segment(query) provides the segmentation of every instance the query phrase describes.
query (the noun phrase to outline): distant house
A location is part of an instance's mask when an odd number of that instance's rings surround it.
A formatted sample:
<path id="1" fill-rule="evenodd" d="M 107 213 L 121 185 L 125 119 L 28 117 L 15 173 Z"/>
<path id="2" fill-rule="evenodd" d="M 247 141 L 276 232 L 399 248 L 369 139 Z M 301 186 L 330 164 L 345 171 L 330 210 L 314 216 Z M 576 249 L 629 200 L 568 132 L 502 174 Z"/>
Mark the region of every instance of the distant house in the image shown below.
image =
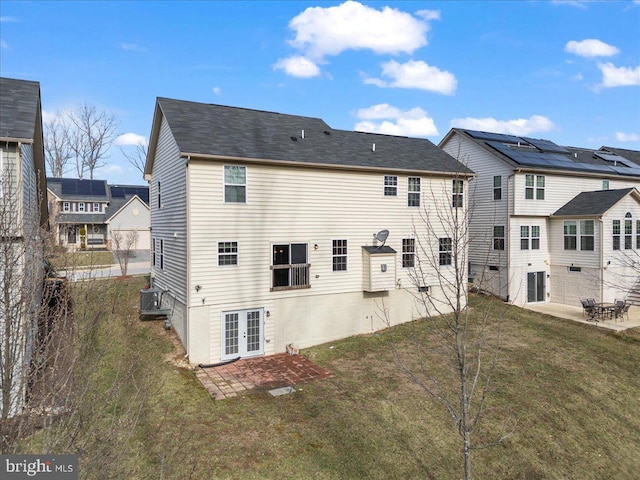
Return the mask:
<path id="1" fill-rule="evenodd" d="M 43 233 L 46 228 L 48 216 L 47 210 L 40 88 L 39 82 L 0 78 L 0 371 L 0 413 L 3 418 L 18 413 L 24 404 L 27 387 L 27 372 L 31 361 L 44 280 Z"/>
<path id="2" fill-rule="evenodd" d="M 442 140 L 440 147 L 479 173 L 470 184 L 470 228 L 469 275 L 474 283 L 518 305 L 546 301 L 579 306 L 580 298 L 593 298 L 604 301 L 634 297 L 639 274 L 640 232 L 640 207 L 638 191 L 640 184 L 640 152 L 603 147 L 598 150 L 558 146 L 552 141 L 454 128 Z"/>
<path id="3" fill-rule="evenodd" d="M 134 230 L 138 235 L 136 249 L 150 249 L 150 232 L 149 191 L 148 186 L 110 185 L 104 180 L 91 180 L 67 178 L 53 178 L 49 177 L 47 183 L 50 210 L 53 218 L 52 223 L 57 244 L 73 248 L 112 248 L 112 233 L 116 231 L 126 234 Z"/>
<path id="4" fill-rule="evenodd" d="M 150 182 L 152 235 L 152 282 L 169 300 L 173 326 L 185 346 L 191 363 L 210 363 L 236 358 L 284 352 L 288 343 L 304 347 L 384 328 L 383 309 L 392 325 L 424 316 L 413 299 L 419 290 L 441 300 L 444 293 L 435 279 L 439 273 L 448 278 L 454 274 L 451 264 L 451 239 L 434 233 L 428 240 L 435 251 L 430 259 L 437 267 L 425 267 L 424 285 L 412 283 L 417 252 L 414 227 L 420 228 L 420 210 L 432 195 L 453 208 L 465 209 L 467 177 L 472 173 L 427 140 L 335 130 L 319 119 L 239 108 L 157 98 L 145 175 Z M 390 233 L 385 245 L 373 235 L 386 230 Z"/>

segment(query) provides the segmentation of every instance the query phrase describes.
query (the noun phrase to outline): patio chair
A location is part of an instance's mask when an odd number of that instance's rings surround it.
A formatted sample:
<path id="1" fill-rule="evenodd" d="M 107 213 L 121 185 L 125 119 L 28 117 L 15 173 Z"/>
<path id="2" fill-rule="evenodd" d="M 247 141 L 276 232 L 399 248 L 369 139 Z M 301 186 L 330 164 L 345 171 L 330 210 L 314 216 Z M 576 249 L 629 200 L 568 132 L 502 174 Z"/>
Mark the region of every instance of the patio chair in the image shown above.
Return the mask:
<path id="1" fill-rule="evenodd" d="M 583 308 L 583 315 L 585 314 L 589 316 L 592 320 L 594 319 L 597 313 L 595 307 L 595 301 L 593 306 L 589 304 L 589 299 L 586 300 L 581 300 L 581 301 Z"/>
<path id="2" fill-rule="evenodd" d="M 629 317 L 629 314 L 628 314 L 630 306 L 632 306 L 629 304 L 624 304 L 621 311 L 620 311 L 619 315 L 623 320 L 625 315 L 626 315 L 628 321 Z"/>
<path id="3" fill-rule="evenodd" d="M 616 299 L 615 302 L 615 308 L 613 311 L 613 316 L 616 318 L 620 317 L 626 304 L 626 300 L 620 300 Z M 627 309 L 627 316 L 628 314 L 628 307 Z"/>

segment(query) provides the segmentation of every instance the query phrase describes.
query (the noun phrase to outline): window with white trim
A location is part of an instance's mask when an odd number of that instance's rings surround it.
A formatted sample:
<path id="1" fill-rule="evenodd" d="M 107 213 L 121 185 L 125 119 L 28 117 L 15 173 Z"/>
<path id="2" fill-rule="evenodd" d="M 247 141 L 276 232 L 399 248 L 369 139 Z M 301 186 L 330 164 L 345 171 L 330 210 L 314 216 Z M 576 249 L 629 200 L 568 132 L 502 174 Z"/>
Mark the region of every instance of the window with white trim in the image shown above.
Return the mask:
<path id="1" fill-rule="evenodd" d="M 69 212 L 71 211 L 71 207 L 69 202 L 63 202 L 63 212 Z"/>
<path id="2" fill-rule="evenodd" d="M 505 250 L 505 226 L 493 226 L 493 250 Z"/>
<path id="3" fill-rule="evenodd" d="M 463 207 L 464 203 L 463 191 L 464 187 L 464 181 L 455 179 L 452 182 L 452 206 L 455 208 Z"/>
<path id="4" fill-rule="evenodd" d="M 85 203 L 83 202 L 79 202 L 78 205 L 78 212 L 85 212 Z"/>
<path id="5" fill-rule="evenodd" d="M 545 175 L 539 175 L 527 174 L 525 177 L 525 199 L 534 199 L 534 193 L 536 200 L 544 200 L 545 196 Z"/>
<path id="6" fill-rule="evenodd" d="M 246 167 L 233 165 L 224 165 L 224 199 L 225 203 L 246 203 Z"/>
<path id="7" fill-rule="evenodd" d="M 621 225 L 621 221 L 619 220 L 613 220 L 612 223 L 612 249 L 615 250 L 620 250 L 621 242 L 620 244 Z"/>
<path id="8" fill-rule="evenodd" d="M 293 243 L 289 244 L 277 244 L 273 245 L 272 263 L 271 267 L 272 275 L 272 291 L 279 290 L 293 289 L 310 288 L 310 265 L 308 262 L 308 244 L 304 243 Z"/>
<path id="9" fill-rule="evenodd" d="M 420 205 L 421 181 L 421 177 L 408 177 L 408 207 L 419 207 Z"/>
<path id="10" fill-rule="evenodd" d="M 624 241 L 625 251 L 633 248 L 632 240 L 633 232 L 633 226 L 632 215 L 629 211 L 625 215 L 625 220 L 624 224 L 625 234 Z"/>
<path id="11" fill-rule="evenodd" d="M 528 226 L 522 226 L 520 227 L 521 233 L 521 250 L 528 250 L 530 245 L 530 227 Z"/>
<path id="12" fill-rule="evenodd" d="M 640 220 L 636 220 L 636 249 L 640 249 Z"/>
<path id="13" fill-rule="evenodd" d="M 237 265 L 238 263 L 238 242 L 234 241 L 228 242 L 218 242 L 218 266 Z"/>
<path id="14" fill-rule="evenodd" d="M 595 237 L 594 232 L 594 220 L 580 220 L 580 251 L 594 251 L 594 241 Z"/>
<path id="15" fill-rule="evenodd" d="M 452 238 L 439 238 L 439 266 L 450 266 L 452 263 Z"/>
<path id="16" fill-rule="evenodd" d="M 602 190 L 608 190 L 610 189 L 610 185 L 609 180 L 602 180 Z"/>
<path id="17" fill-rule="evenodd" d="M 534 250 L 539 250 L 540 248 L 540 226 L 533 225 L 532 227 L 531 225 L 531 249 Z"/>
<path id="18" fill-rule="evenodd" d="M 402 268 L 411 268 L 415 267 L 415 238 L 407 238 L 402 240 Z"/>
<path id="19" fill-rule="evenodd" d="M 564 250 L 577 250 L 577 221 L 564 221 Z"/>
<path id="20" fill-rule="evenodd" d="M 493 200 L 501 200 L 502 198 L 502 176 L 498 175 L 493 177 Z"/>
<path id="21" fill-rule="evenodd" d="M 340 240 L 332 240 L 332 269 L 334 272 L 339 271 L 347 271 L 347 254 L 348 250 L 347 245 L 347 239 L 342 239 Z"/>
<path id="22" fill-rule="evenodd" d="M 100 212 L 101 210 L 100 206 L 102 205 L 99 203 L 93 203 L 93 212 Z"/>
<path id="23" fill-rule="evenodd" d="M 397 196 L 398 177 L 396 176 L 384 175 L 384 196 Z"/>

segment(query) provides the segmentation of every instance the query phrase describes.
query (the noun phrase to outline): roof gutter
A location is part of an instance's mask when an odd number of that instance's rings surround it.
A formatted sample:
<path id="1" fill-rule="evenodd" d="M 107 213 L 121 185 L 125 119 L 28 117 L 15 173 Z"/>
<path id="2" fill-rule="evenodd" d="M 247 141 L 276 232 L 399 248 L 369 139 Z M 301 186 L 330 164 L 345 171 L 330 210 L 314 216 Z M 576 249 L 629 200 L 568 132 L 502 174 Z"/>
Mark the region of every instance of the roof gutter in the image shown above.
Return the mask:
<path id="1" fill-rule="evenodd" d="M 188 163 L 197 160 L 235 161 L 253 164 L 259 164 L 281 166 L 294 166 L 302 168 L 316 168 L 329 170 L 334 169 L 370 172 L 390 172 L 388 173 L 401 172 L 422 175 L 444 176 L 448 177 L 453 176 L 471 178 L 477 176 L 477 173 L 453 171 L 439 171 L 423 170 L 405 169 L 385 167 L 373 167 L 352 165 L 330 164 L 326 164 L 285 160 L 270 160 L 258 158 L 240 157 L 182 152 L 179 155 L 186 158 Z"/>
<path id="2" fill-rule="evenodd" d="M 23 144 L 31 144 L 35 143 L 33 139 L 22 138 L 6 137 L 0 137 L 0 142 L 20 143 Z"/>

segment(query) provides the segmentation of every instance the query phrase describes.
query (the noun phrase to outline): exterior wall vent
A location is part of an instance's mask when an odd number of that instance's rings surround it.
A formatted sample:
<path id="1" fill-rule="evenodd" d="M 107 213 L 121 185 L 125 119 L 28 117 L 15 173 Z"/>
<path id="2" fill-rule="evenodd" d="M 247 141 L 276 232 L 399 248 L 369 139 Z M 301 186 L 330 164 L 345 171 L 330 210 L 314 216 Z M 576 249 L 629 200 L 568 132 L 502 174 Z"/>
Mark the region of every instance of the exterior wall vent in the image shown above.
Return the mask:
<path id="1" fill-rule="evenodd" d="M 372 152 L 375 152 L 376 148 L 376 146 L 374 142 L 372 145 Z"/>

